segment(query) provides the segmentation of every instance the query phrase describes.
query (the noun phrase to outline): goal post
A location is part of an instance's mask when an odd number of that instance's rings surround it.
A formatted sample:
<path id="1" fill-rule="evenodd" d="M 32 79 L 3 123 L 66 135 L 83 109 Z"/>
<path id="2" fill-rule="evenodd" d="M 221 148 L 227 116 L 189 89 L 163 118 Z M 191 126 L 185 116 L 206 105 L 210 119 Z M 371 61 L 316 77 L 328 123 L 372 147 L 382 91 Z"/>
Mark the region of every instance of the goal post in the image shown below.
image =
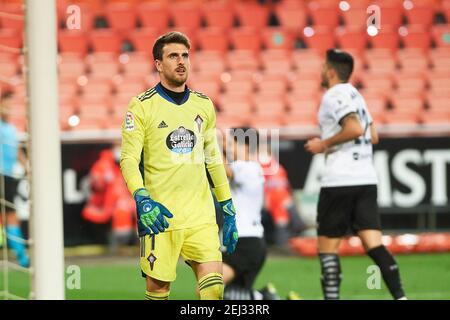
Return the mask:
<path id="1" fill-rule="evenodd" d="M 61 170 L 61 154 L 58 103 L 57 62 L 57 39 L 56 0 L 25 0 L 25 14 L 25 47 L 27 78 L 28 105 L 29 144 L 31 168 L 30 177 L 30 185 L 31 213 L 30 217 L 32 246 L 31 255 L 33 271 L 32 282 L 33 299 L 65 299 L 64 270 L 63 220 Z"/>

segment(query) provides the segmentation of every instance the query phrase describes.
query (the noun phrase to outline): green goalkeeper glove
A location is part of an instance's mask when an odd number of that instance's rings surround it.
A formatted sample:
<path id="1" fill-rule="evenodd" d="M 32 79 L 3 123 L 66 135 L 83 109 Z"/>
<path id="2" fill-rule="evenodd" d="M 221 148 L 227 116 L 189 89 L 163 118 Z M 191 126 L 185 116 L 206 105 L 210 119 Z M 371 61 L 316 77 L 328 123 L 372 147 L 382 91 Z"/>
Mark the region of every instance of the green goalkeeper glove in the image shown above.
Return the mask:
<path id="1" fill-rule="evenodd" d="M 163 232 L 169 227 L 169 223 L 167 222 L 166 218 L 172 218 L 173 216 L 171 212 L 162 204 L 151 199 L 150 195 L 146 189 L 142 188 L 135 191 L 133 195 L 134 199 L 136 203 L 137 211 L 138 229 L 139 237 L 150 233 L 150 229 L 154 234 L 158 234 L 159 232 Z"/>
<path id="2" fill-rule="evenodd" d="M 238 230 L 237 230 L 235 217 L 236 213 L 234 206 L 231 199 L 224 201 L 220 202 L 221 207 L 223 211 L 224 216 L 223 233 L 223 244 L 228 249 L 226 250 L 228 254 L 232 254 L 235 250 L 238 240 Z"/>

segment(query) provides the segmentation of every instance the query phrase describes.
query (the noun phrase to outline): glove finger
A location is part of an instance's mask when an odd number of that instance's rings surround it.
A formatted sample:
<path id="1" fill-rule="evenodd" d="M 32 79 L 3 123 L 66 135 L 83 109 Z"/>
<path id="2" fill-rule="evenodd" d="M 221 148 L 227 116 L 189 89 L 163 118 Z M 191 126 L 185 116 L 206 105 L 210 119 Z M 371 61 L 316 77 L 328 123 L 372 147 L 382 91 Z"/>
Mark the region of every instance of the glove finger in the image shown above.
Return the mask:
<path id="1" fill-rule="evenodd" d="M 162 208 L 162 214 L 167 217 L 170 218 L 174 217 L 173 216 L 173 215 L 167 208 L 162 205 L 161 204 Z"/>
<path id="2" fill-rule="evenodd" d="M 155 220 L 153 225 L 161 232 L 164 232 L 165 228 L 162 225 L 158 219 Z"/>
<path id="3" fill-rule="evenodd" d="M 163 214 L 159 214 L 157 217 L 157 218 L 162 226 L 163 226 L 164 229 L 167 229 L 169 226 L 169 224 Z"/>
<path id="4" fill-rule="evenodd" d="M 158 228 L 156 226 L 152 225 L 149 226 L 149 227 L 154 234 L 158 234 L 159 232 Z"/>

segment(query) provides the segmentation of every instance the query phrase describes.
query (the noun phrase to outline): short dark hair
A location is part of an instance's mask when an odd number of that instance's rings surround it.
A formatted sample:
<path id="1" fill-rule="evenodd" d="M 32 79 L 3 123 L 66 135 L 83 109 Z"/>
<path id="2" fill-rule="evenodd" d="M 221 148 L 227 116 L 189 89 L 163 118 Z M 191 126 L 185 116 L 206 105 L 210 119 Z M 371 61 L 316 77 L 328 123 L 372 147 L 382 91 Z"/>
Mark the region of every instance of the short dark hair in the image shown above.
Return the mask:
<path id="1" fill-rule="evenodd" d="M 175 43 L 183 44 L 184 45 L 189 49 L 190 49 L 190 42 L 187 36 L 180 32 L 176 31 L 171 31 L 161 36 L 155 41 L 152 52 L 153 54 L 154 60 L 162 60 L 162 56 L 163 48 L 166 44 Z"/>
<path id="2" fill-rule="evenodd" d="M 347 82 L 352 74 L 354 65 L 354 60 L 352 56 L 348 53 L 337 49 L 329 49 L 326 53 L 326 60 L 329 66 L 331 66 L 336 72 L 340 80 Z"/>

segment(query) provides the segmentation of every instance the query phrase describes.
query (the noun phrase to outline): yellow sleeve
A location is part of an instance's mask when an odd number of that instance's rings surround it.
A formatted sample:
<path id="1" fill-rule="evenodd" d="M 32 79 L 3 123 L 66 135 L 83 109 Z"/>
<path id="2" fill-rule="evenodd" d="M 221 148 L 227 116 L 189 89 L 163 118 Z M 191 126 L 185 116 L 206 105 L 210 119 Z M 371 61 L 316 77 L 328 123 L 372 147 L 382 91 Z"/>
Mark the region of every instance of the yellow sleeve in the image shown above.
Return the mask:
<path id="1" fill-rule="evenodd" d="M 131 195 L 139 188 L 144 188 L 143 178 L 139 169 L 139 165 L 141 160 L 142 149 L 144 144 L 145 130 L 145 115 L 140 101 L 135 96 L 130 102 L 121 129 L 122 143 L 121 150 L 120 165 L 121 171 Z"/>
<path id="2" fill-rule="evenodd" d="M 206 168 L 213 185 L 213 191 L 218 201 L 223 201 L 231 198 L 231 194 L 227 177 L 220 150 L 218 145 L 216 131 L 216 118 L 215 109 L 212 103 L 211 103 L 209 108 L 207 124 L 205 134 L 205 156 Z"/>

